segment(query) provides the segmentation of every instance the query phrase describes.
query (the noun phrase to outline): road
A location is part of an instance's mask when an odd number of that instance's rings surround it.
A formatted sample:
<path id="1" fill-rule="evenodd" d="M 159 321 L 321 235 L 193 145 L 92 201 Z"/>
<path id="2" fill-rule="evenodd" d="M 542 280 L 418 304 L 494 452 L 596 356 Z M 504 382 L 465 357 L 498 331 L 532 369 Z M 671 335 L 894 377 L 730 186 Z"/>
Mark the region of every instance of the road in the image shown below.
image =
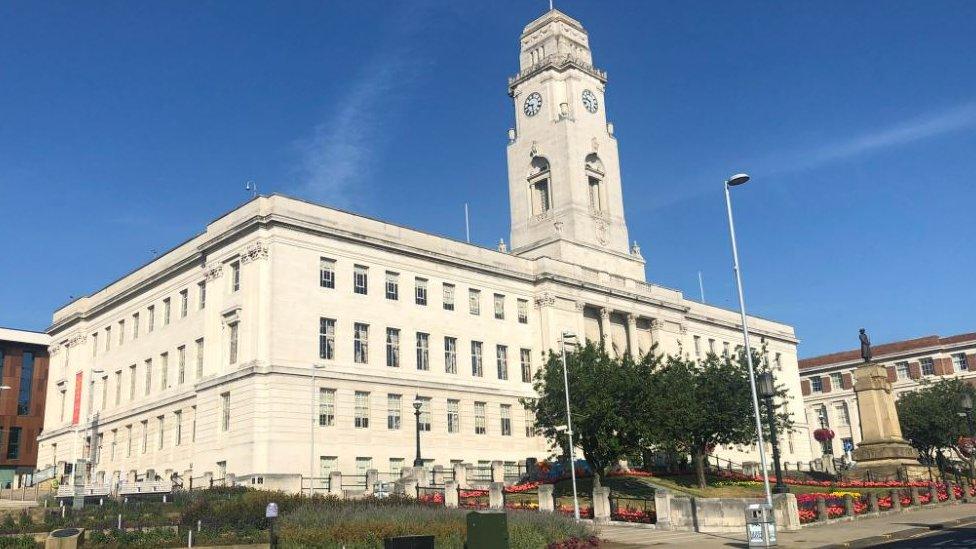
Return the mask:
<path id="1" fill-rule="evenodd" d="M 937 547 L 950 548 L 976 548 L 976 522 L 940 530 L 935 530 L 907 539 L 874 546 L 888 549 L 900 549 Z"/>

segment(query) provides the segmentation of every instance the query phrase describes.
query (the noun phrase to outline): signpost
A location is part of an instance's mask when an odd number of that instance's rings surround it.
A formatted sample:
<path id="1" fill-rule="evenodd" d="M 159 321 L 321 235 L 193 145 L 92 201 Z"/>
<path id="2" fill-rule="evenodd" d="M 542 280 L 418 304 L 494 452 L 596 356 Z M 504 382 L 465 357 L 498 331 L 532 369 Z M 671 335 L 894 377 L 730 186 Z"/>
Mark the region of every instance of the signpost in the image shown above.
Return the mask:
<path id="1" fill-rule="evenodd" d="M 266 518 L 269 519 L 269 525 L 270 549 L 277 549 L 278 546 L 277 541 L 277 536 L 274 528 L 275 520 L 278 516 L 278 507 L 276 503 L 272 502 L 266 506 Z"/>

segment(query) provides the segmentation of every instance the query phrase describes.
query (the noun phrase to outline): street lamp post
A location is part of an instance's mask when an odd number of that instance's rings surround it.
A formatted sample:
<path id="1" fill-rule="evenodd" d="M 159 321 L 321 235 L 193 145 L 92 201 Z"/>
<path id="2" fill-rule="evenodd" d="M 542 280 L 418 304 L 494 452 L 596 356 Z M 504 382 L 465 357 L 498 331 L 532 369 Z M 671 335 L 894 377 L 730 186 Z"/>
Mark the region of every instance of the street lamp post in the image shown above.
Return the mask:
<path id="1" fill-rule="evenodd" d="M 423 461 L 421 456 L 420 437 L 420 419 L 423 402 L 418 394 L 414 399 L 413 403 L 415 419 L 416 433 L 416 456 L 413 463 L 414 467 L 423 467 Z"/>
<path id="2" fill-rule="evenodd" d="M 731 203 L 730 188 L 746 183 L 750 178 L 747 174 L 741 173 L 732 176 L 724 185 L 730 236 L 733 258 L 733 269 L 735 276 L 738 293 L 745 352 L 748 368 L 753 408 L 757 433 L 759 455 L 767 504 L 772 507 L 772 496 L 768 476 L 768 471 L 762 431 L 761 416 L 758 399 L 754 367 L 752 360 L 746 311 L 741 273 L 738 256 Z"/>
<path id="3" fill-rule="evenodd" d="M 580 520 L 580 516 L 575 469 L 575 462 L 573 438 L 570 404 L 568 381 L 568 373 L 566 359 L 566 340 L 570 339 L 575 340 L 577 335 L 567 331 L 561 332 L 560 347 L 564 378 L 564 388 L 566 407 L 567 430 L 570 464 L 569 463 L 573 493 L 574 513 L 574 517 L 577 522 Z"/>
<path id="4" fill-rule="evenodd" d="M 311 398 L 310 403 L 311 411 L 310 434 L 310 445 L 309 486 L 309 497 L 311 498 L 314 494 L 315 464 L 315 438 L 316 432 L 315 427 L 318 422 L 316 411 L 316 396 L 317 391 L 316 378 L 317 370 L 324 369 L 326 365 L 320 364 L 313 364 L 311 371 Z"/>
<path id="5" fill-rule="evenodd" d="M 976 472 L 974 472 L 974 461 L 976 450 L 974 447 L 974 437 L 976 437 L 976 428 L 974 428 L 973 409 L 973 399 L 969 393 L 963 393 L 960 398 L 960 403 L 965 415 L 967 422 L 968 432 L 970 439 L 969 474 L 971 483 L 973 478 L 976 478 Z M 969 493 L 967 488 L 966 495 Z"/>
<path id="6" fill-rule="evenodd" d="M 771 372 L 763 372 L 759 377 L 759 389 L 761 396 L 765 399 L 767 417 L 772 447 L 773 460 L 776 482 L 771 492 L 779 494 L 789 493 L 789 489 L 783 481 L 780 459 L 773 402 L 773 398 L 776 392 L 774 379 Z"/>

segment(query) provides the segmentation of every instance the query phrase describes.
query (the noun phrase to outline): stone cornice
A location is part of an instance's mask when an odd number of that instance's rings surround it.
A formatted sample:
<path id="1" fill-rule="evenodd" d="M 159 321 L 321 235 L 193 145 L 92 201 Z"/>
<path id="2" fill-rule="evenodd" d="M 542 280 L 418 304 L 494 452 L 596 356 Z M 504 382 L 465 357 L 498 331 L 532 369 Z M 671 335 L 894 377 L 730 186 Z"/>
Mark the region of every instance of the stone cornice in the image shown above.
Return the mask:
<path id="1" fill-rule="evenodd" d="M 602 84 L 606 84 L 607 76 L 605 72 L 575 57 L 571 53 L 550 54 L 539 62 L 521 71 L 508 79 L 509 89 L 509 95 L 514 97 L 514 91 L 517 86 L 529 79 L 547 70 L 553 70 L 557 72 L 564 72 L 570 69 L 577 69 L 595 78 Z"/>

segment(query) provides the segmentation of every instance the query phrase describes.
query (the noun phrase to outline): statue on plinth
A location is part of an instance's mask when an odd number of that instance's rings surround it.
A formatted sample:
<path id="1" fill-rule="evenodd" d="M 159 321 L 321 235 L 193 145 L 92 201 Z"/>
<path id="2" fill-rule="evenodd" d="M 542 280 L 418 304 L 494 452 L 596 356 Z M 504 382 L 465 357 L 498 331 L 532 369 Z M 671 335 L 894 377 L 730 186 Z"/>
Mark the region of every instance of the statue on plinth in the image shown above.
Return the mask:
<path id="1" fill-rule="evenodd" d="M 872 358 L 872 354 L 871 343 L 865 329 L 861 328 L 859 331 L 860 348 L 861 356 L 864 362 L 870 362 Z"/>

